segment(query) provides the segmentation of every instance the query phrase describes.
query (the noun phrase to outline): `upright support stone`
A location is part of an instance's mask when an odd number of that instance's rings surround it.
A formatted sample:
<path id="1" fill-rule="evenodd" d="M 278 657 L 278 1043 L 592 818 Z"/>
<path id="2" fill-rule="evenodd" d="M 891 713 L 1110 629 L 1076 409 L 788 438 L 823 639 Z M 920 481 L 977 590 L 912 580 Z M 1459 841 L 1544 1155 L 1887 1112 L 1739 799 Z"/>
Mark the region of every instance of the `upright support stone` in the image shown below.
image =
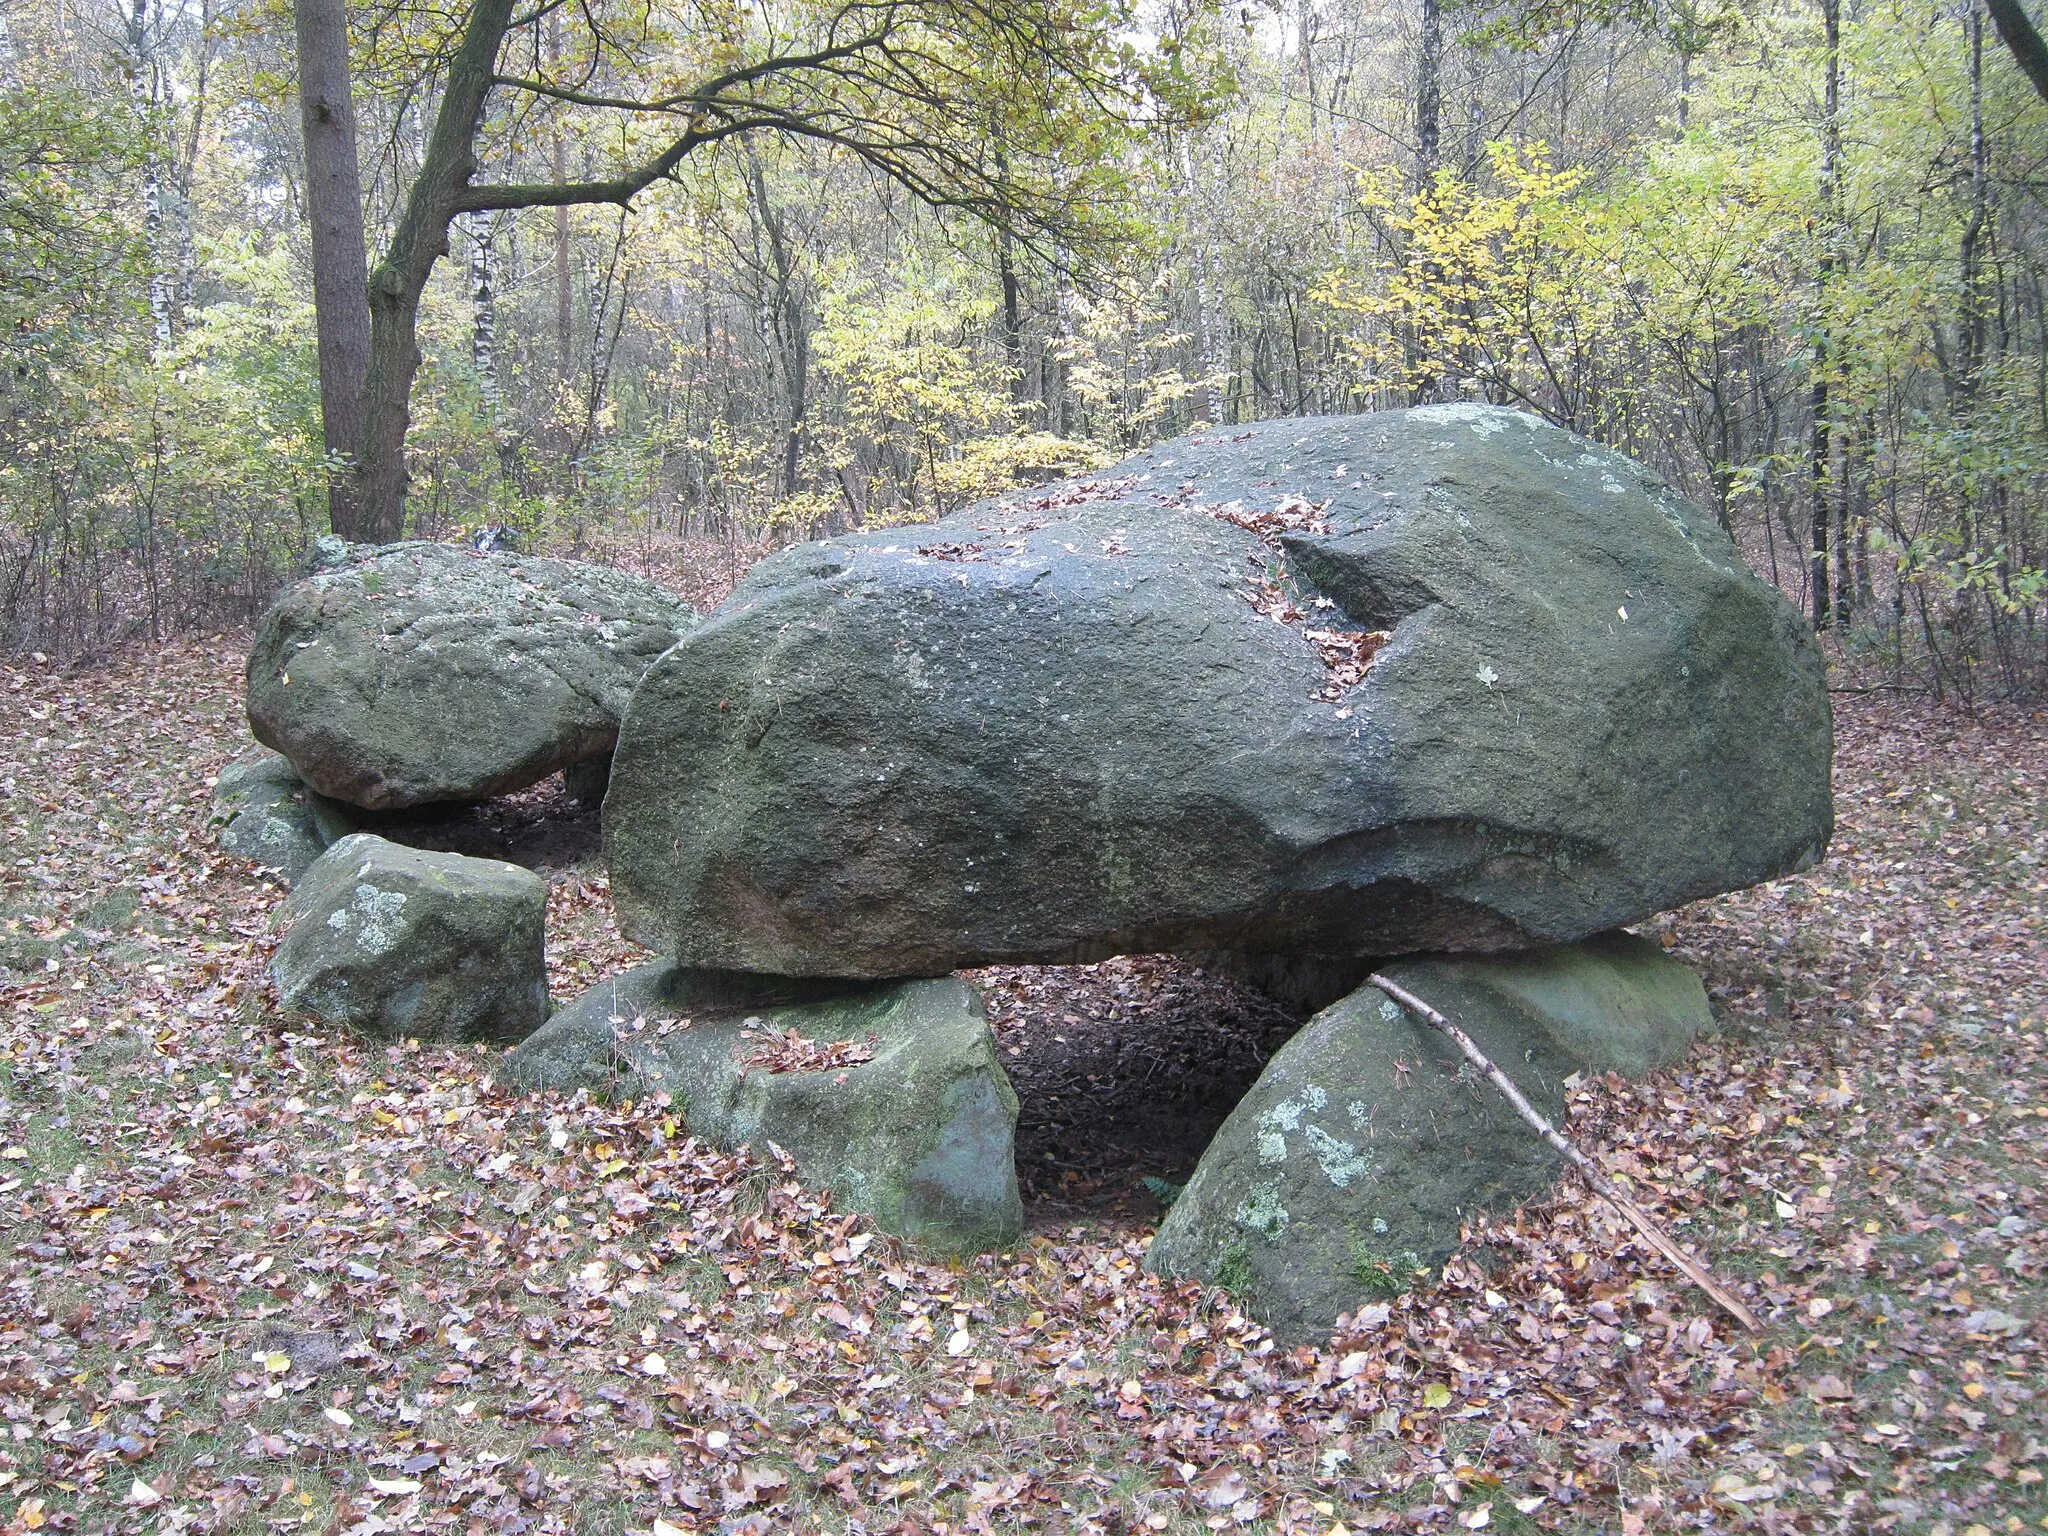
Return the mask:
<path id="1" fill-rule="evenodd" d="M 543 941 L 548 884 L 530 871 L 499 861 L 407 848 L 369 834 L 354 834 L 336 843 L 308 870 L 279 914 L 291 926 L 273 958 L 272 971 L 284 1007 L 382 1036 L 443 1041 L 519 1040 L 549 1016 Z"/>
<path id="2" fill-rule="evenodd" d="M 690 1131 L 718 1145 L 787 1151 L 802 1181 L 831 1193 L 845 1208 L 871 1214 L 883 1229 L 944 1253 L 996 1251 L 1016 1243 L 1023 1225 L 1013 1158 L 1018 1099 L 1000 1065 L 978 993 L 958 978 L 860 985 L 654 966 L 639 967 L 584 994 L 505 1058 L 497 1075 L 525 1088 L 579 1088 L 636 1098 L 665 1090 L 681 1108 Z"/>
<path id="3" fill-rule="evenodd" d="M 237 756 L 217 777 L 211 795 L 211 818 L 218 827 L 218 839 L 223 849 L 281 873 L 289 881 L 296 881 L 332 843 L 358 829 L 356 811 L 307 787 L 287 759 L 267 748 L 254 747 Z"/>
<path id="4" fill-rule="evenodd" d="M 1230 1288 L 1283 1338 L 1297 1342 L 1326 1336 L 1338 1316 L 1405 1288 L 1457 1249 L 1462 1222 L 1482 1212 L 1504 1212 L 1546 1191 L 1562 1171 L 1562 1159 L 1519 1118 L 1443 1036 L 1367 985 L 1324 1011 L 1285 1045 L 1216 1135 L 1152 1244 L 1145 1263 L 1159 1273 L 1194 1277 Z M 1380 969 L 1461 1026 L 1554 1123 L 1561 1121 L 1571 1074 L 1616 1071 L 1634 1076 L 1678 1060 L 1711 1016 L 1699 978 L 1645 939 L 1617 932 L 1534 954 L 1483 957 L 1421 956 Z"/>

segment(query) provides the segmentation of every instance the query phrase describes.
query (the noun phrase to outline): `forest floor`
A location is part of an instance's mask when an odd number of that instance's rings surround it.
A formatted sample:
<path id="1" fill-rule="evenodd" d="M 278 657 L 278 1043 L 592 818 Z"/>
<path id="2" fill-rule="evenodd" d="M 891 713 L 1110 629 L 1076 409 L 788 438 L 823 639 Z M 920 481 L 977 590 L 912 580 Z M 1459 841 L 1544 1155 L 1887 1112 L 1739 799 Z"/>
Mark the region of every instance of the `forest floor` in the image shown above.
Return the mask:
<path id="1" fill-rule="evenodd" d="M 1032 1231 L 1014 1254 L 934 1265 L 823 1205 L 778 1168 L 696 1144 L 666 1106 L 510 1096 L 491 1085 L 489 1054 L 312 1034 L 277 1015 L 264 976 L 280 889 L 216 850 L 205 820 L 208 780 L 242 745 L 238 637 L 121 655 L 94 670 L 0 669 L 0 1531 L 475 1532 L 1177 1530 L 1895 1531 L 1960 1536 L 2048 1528 L 2048 931 L 2048 735 L 2040 715 L 1964 716 L 1886 694 L 1839 701 L 1838 839 L 1818 870 L 1665 916 L 1649 927 L 1705 975 L 1723 1027 L 1669 1073 L 1578 1088 L 1568 1128 L 1765 1317 L 1762 1335 L 1743 1335 L 1575 1187 L 1475 1234 L 1475 1254 L 1316 1349 L 1279 1349 L 1224 1296 L 1146 1276 L 1147 1171 L 1174 1179 L 1292 1022 L 1250 995 L 1166 958 L 988 975 L 992 1013 L 1027 1106 L 1019 1140 Z M 526 858 L 554 880 L 549 959 L 560 998 L 639 958 L 613 931 L 592 826 L 551 787 L 414 832 Z"/>

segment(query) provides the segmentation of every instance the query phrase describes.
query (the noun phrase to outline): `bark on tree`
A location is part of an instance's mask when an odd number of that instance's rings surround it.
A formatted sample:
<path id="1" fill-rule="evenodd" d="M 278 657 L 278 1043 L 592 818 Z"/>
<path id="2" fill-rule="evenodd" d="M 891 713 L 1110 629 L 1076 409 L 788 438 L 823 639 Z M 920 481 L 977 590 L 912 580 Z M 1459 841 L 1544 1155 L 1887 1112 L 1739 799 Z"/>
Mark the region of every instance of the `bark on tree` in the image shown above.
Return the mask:
<path id="1" fill-rule="evenodd" d="M 555 323 L 556 371 L 558 379 L 566 381 L 572 377 L 575 369 L 570 214 L 566 205 L 554 209 L 552 262 L 556 307 Z M 555 171 L 558 182 L 566 182 L 565 155 L 559 134 L 555 144 Z"/>
<path id="2" fill-rule="evenodd" d="M 472 310 L 472 362 L 480 394 L 495 428 L 502 397 L 497 343 L 498 321 L 496 294 L 496 218 L 490 214 L 469 215 L 465 223 L 469 240 L 469 286 Z"/>
<path id="3" fill-rule="evenodd" d="M 2026 12 L 2020 0 L 1985 0 L 1985 5 L 2003 42 L 2035 89 L 2044 99 L 2048 99 L 2048 47 Z"/>
<path id="4" fill-rule="evenodd" d="M 1973 5 L 1969 18 L 1970 58 L 1969 87 L 1970 113 L 1969 163 L 1970 215 L 1962 234 L 1959 254 L 1961 307 L 1959 381 L 1962 394 L 1974 394 L 1988 359 L 1988 313 L 1991 307 L 1984 274 L 1983 247 L 1990 230 L 1989 166 L 1983 95 L 1983 12 Z"/>
<path id="5" fill-rule="evenodd" d="M 1000 231 L 997 238 L 998 266 L 1002 298 L 1002 341 L 1010 377 L 1010 391 L 1013 402 L 1022 406 L 1029 397 L 1025 365 L 1020 283 L 1013 255 L 1011 236 Z"/>
<path id="6" fill-rule="evenodd" d="M 564 205 L 554 209 L 552 258 L 556 305 L 556 375 L 559 380 L 568 381 L 574 370 L 573 292 L 572 281 L 570 213 L 568 206 Z M 552 138 L 552 170 L 558 185 L 568 182 L 566 139 L 558 128 Z M 549 53 L 552 60 L 559 60 L 563 52 L 559 11 L 551 11 L 548 18 Z"/>
<path id="7" fill-rule="evenodd" d="M 1418 188 L 1427 189 L 1433 178 L 1440 159 L 1441 67 L 1443 28 L 1440 0 L 1422 0 L 1416 76 L 1415 113 Z"/>
<path id="8" fill-rule="evenodd" d="M 0 7 L 0 90 L 14 91 L 19 89 L 21 84 L 16 50 L 8 24 L 4 7 Z"/>
<path id="9" fill-rule="evenodd" d="M 759 285 L 757 329 L 770 364 L 771 378 L 782 403 L 786 422 L 782 455 L 782 494 L 793 497 L 799 489 L 808 404 L 810 326 L 806 312 L 800 257 L 789 231 L 786 212 L 773 200 L 758 152 L 749 143 L 745 155 L 751 199 L 749 205 L 755 244 L 749 264 Z"/>
<path id="10" fill-rule="evenodd" d="M 1431 202 L 1440 160 L 1440 136 L 1442 101 L 1441 81 L 1443 22 L 1440 0 L 1422 0 L 1415 80 L 1414 122 L 1416 139 L 1416 190 L 1418 199 Z M 1426 325 L 1411 326 L 1403 342 L 1412 379 L 1411 405 L 1433 403 L 1443 391 L 1443 368 L 1435 336 Z M 1421 269 L 1424 284 L 1434 286 L 1441 275 L 1426 261 Z"/>
<path id="11" fill-rule="evenodd" d="M 337 466 L 328 477 L 330 526 L 341 536 L 355 541 L 375 536 L 365 523 L 356 466 L 360 463 L 364 385 L 370 342 L 364 227 L 356 132 L 351 93 L 345 0 L 295 0 L 295 21 L 305 162 L 305 194 L 310 225 L 323 436 L 328 459 Z"/>
<path id="12" fill-rule="evenodd" d="M 497 74 L 497 56 L 513 19 L 512 0 L 474 0 L 451 60 L 418 171 L 409 187 L 386 254 L 369 276 L 370 339 L 359 453 L 363 540 L 394 541 L 404 529 L 409 394 L 421 360 L 416 331 L 421 295 L 436 261 L 447 252 L 451 220 L 464 212 L 605 204 L 627 210 L 638 195 L 674 173 L 699 148 L 763 131 L 823 141 L 850 152 L 930 206 L 966 213 L 998 226 L 1052 234 L 1086 224 L 1064 190 L 991 174 L 978 139 L 953 131 L 971 118 L 966 101 L 941 98 L 899 44 L 905 17 L 849 3 L 840 14 L 843 23 L 806 52 L 787 52 L 736 65 L 688 90 L 654 100 L 613 97 L 546 79 Z M 471 185 L 478 167 L 476 146 L 490 92 L 498 84 L 561 102 L 623 113 L 664 115 L 686 127 L 655 156 L 598 181 Z M 1071 30 L 1024 5 L 1013 11 L 962 8 L 970 41 L 984 23 L 1005 31 L 1016 48 L 1079 83 L 1093 101 L 1107 98 L 1107 82 L 1069 42 Z M 912 121 L 895 123 L 876 97 L 904 102 Z"/>
<path id="13" fill-rule="evenodd" d="M 416 334 L 420 298 L 435 261 L 446 249 L 449 224 L 461 208 L 458 197 L 476 170 L 474 146 L 492 79 L 497 52 L 512 15 L 512 0 L 477 0 L 448 76 L 420 170 L 414 180 L 388 251 L 369 281 L 370 332 L 368 362 L 364 382 L 361 444 L 362 536 L 368 542 L 393 542 L 402 536 L 406 477 L 404 447 L 409 421 L 409 394 L 421 360 Z"/>
<path id="14" fill-rule="evenodd" d="M 131 92 L 147 133 L 150 150 L 145 167 L 143 190 L 143 241 L 150 258 L 148 300 L 154 349 L 159 355 L 171 344 L 174 276 L 163 250 L 165 168 L 160 151 L 160 128 L 155 121 L 164 101 L 164 81 L 160 58 L 163 26 L 160 16 L 152 27 L 148 0 L 134 0 L 125 19 L 125 40 Z"/>

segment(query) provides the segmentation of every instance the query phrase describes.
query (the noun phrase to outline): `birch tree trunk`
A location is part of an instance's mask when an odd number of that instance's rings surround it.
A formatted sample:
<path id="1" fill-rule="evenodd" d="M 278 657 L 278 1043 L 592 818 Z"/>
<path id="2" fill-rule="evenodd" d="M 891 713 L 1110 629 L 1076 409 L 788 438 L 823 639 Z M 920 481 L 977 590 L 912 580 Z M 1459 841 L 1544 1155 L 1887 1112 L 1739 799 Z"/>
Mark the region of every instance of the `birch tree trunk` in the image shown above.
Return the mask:
<path id="1" fill-rule="evenodd" d="M 158 120 L 164 97 L 160 56 L 162 21 L 152 28 L 148 0 L 134 0 L 125 22 L 125 40 L 131 93 L 144 124 L 149 146 L 143 181 L 143 228 L 145 248 L 149 255 L 148 302 L 154 351 L 161 353 L 172 342 L 172 311 L 175 278 L 164 257 L 165 187 L 166 169 L 161 148 L 162 126 Z"/>
<path id="2" fill-rule="evenodd" d="M 495 275 L 496 260 L 495 243 L 497 214 L 477 213 L 463 217 L 470 244 L 469 283 L 472 311 L 472 361 L 481 397 L 494 428 L 500 411 L 501 387 L 497 340 L 498 322 Z"/>

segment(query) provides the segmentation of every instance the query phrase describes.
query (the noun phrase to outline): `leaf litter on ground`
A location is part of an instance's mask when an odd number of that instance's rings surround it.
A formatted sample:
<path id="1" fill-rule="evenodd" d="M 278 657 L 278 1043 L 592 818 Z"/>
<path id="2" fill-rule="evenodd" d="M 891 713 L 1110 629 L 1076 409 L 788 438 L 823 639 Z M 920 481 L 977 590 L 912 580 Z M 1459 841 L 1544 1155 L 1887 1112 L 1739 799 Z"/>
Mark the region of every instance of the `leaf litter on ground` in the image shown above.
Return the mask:
<path id="1" fill-rule="evenodd" d="M 239 636 L 120 655 L 92 672 L 0 668 L 12 729 L 0 749 L 0 1265 L 0 1531 L 1208 1530 L 1921 1531 L 1949 1536 L 2042 1528 L 2044 1318 L 2048 829 L 2041 718 L 2017 713 L 1971 719 L 1903 698 L 1842 703 L 1836 845 L 1819 869 L 1644 926 L 1706 976 L 1723 1028 L 1669 1073 L 1576 1086 L 1569 1130 L 1676 1238 L 1704 1253 L 1767 1323 L 1757 1340 L 1733 1332 L 1582 1188 L 1474 1227 L 1466 1254 L 1420 1286 L 1364 1305 L 1322 1348 L 1281 1348 L 1225 1295 L 1145 1275 L 1141 1225 L 1039 1220 L 1017 1252 L 948 1266 L 923 1259 L 799 1186 L 773 1151 L 723 1153 L 693 1139 L 676 1104 L 507 1095 L 489 1084 L 489 1053 L 307 1033 L 276 1013 L 264 977 L 281 889 L 217 850 L 206 822 L 207 781 L 240 747 Z M 1000 973 L 1008 1030 L 1083 1042 L 1104 987 L 1139 1025 L 1151 1000 L 1207 997 L 1180 961 Z M 604 878 L 588 862 L 551 867 L 550 973 L 562 997 L 642 959 L 611 927 Z"/>

